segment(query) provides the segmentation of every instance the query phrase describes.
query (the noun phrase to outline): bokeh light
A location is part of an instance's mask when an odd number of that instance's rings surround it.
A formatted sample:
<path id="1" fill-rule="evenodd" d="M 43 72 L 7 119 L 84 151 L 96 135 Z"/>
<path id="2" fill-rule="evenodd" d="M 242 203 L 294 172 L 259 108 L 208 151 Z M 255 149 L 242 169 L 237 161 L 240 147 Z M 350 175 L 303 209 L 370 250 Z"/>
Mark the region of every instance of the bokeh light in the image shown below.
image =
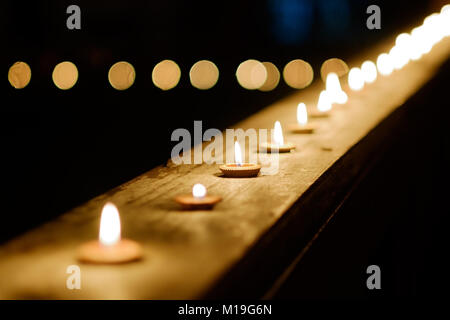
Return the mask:
<path id="1" fill-rule="evenodd" d="M 219 76 L 219 70 L 216 65 L 212 62 L 207 60 L 202 60 L 195 63 L 191 68 L 189 74 L 191 84 L 196 88 L 202 90 L 206 90 L 211 88 L 217 83 Z"/>
<path id="2" fill-rule="evenodd" d="M 373 83 L 377 78 L 377 69 L 375 63 L 369 60 L 366 61 L 361 64 L 361 70 L 363 77 L 364 81 L 367 83 Z"/>
<path id="3" fill-rule="evenodd" d="M 29 83 L 31 79 L 31 70 L 28 64 L 24 62 L 20 61 L 13 63 L 13 65 L 9 68 L 8 75 L 8 80 L 13 87 L 17 89 L 21 89 L 27 86 Z"/>
<path id="4" fill-rule="evenodd" d="M 169 90 L 177 86 L 181 76 L 181 71 L 178 65 L 174 61 L 170 60 L 163 60 L 157 64 L 154 68 L 152 72 L 152 80 L 155 86 L 159 88 L 164 91 Z"/>
<path id="5" fill-rule="evenodd" d="M 365 83 L 363 75 L 361 69 L 360 69 L 356 67 L 350 70 L 348 74 L 348 84 L 351 89 L 355 91 L 359 91 L 363 88 Z"/>
<path id="6" fill-rule="evenodd" d="M 382 75 L 386 76 L 390 75 L 393 71 L 394 68 L 391 57 L 386 53 L 383 53 L 379 55 L 377 59 L 377 66 L 378 72 Z"/>
<path id="7" fill-rule="evenodd" d="M 110 83 L 112 87 L 118 90 L 125 90 L 132 86 L 135 80 L 136 75 L 134 67 L 129 63 L 125 61 L 121 61 L 114 64 L 110 69 L 108 74 L 108 78 Z"/>
<path id="8" fill-rule="evenodd" d="M 249 59 L 241 63 L 238 67 L 236 71 L 236 75 L 238 83 L 244 88 L 250 90 L 254 90 L 262 87 L 265 83 L 267 79 L 267 72 L 266 68 L 262 63 L 258 61 L 253 59 Z"/>
<path id="9" fill-rule="evenodd" d="M 52 79 L 54 83 L 59 89 L 63 90 L 67 90 L 73 87 L 76 83 L 78 79 L 78 70 L 76 66 L 72 62 L 68 61 L 64 61 L 56 65 L 53 71 L 52 75 Z"/>
<path id="10" fill-rule="evenodd" d="M 261 91 L 266 91 L 264 92 L 270 91 L 274 89 L 278 86 L 280 78 L 280 73 L 278 69 L 273 63 L 269 62 L 263 62 L 264 67 L 266 68 L 267 76 L 266 80 L 263 85 L 258 89 Z"/>
<path id="11" fill-rule="evenodd" d="M 342 60 L 338 58 L 332 58 L 325 61 L 324 61 L 321 67 L 320 71 L 322 80 L 325 82 L 329 73 L 334 73 L 338 75 L 338 77 L 342 77 L 348 73 L 349 69 L 348 65 Z"/>
<path id="12" fill-rule="evenodd" d="M 283 71 L 283 77 L 285 82 L 291 87 L 297 89 L 302 89 L 308 86 L 312 83 L 314 77 L 314 73 L 312 68 L 310 64 L 303 60 L 299 59 L 295 59 L 286 64 Z"/>

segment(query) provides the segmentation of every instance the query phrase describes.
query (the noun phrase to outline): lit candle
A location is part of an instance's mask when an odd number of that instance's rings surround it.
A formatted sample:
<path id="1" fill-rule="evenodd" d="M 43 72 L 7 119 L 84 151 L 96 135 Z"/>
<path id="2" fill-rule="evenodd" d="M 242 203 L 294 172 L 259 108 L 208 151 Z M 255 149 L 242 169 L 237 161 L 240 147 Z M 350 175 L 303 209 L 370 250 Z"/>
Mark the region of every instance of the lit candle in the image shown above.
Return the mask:
<path id="1" fill-rule="evenodd" d="M 101 216 L 100 224 L 99 239 L 85 243 L 78 249 L 78 259 L 82 262 L 102 264 L 112 264 L 128 262 L 137 260 L 142 257 L 142 248 L 137 242 L 127 239 L 121 239 L 121 227 L 119 213 L 117 207 L 111 203 L 106 203 L 103 208 Z"/>
<path id="2" fill-rule="evenodd" d="M 291 151 L 291 150 L 295 149 L 295 145 L 293 143 L 289 142 L 285 142 L 281 125 L 279 121 L 276 121 L 274 127 L 274 131 L 273 138 L 271 143 L 264 143 L 259 146 L 259 151 L 262 152 L 271 152 L 286 153 Z"/>
<path id="3" fill-rule="evenodd" d="M 314 132 L 316 128 L 315 126 L 309 123 L 308 122 L 308 114 L 306 106 L 304 103 L 299 103 L 297 107 L 297 123 L 295 124 L 291 124 L 289 127 L 292 132 L 297 133 L 306 134 L 310 134 Z"/>
<path id="4" fill-rule="evenodd" d="M 318 99 L 317 108 L 309 113 L 310 117 L 315 118 L 321 118 L 328 117 L 332 108 L 332 103 L 329 94 L 326 90 L 322 90 L 320 94 Z"/>
<path id="5" fill-rule="evenodd" d="M 373 83 L 377 78 L 377 69 L 375 63 L 373 63 L 373 62 L 369 60 L 364 62 L 363 63 L 361 66 L 361 70 L 363 77 L 364 81 L 367 83 Z"/>
<path id="6" fill-rule="evenodd" d="M 360 69 L 356 67 L 350 70 L 348 74 L 348 84 L 351 89 L 355 91 L 359 91 L 363 88 L 365 83 L 363 75 L 361 69 Z"/>
<path id="7" fill-rule="evenodd" d="M 222 165 L 220 168 L 225 177 L 243 178 L 246 177 L 255 177 L 260 173 L 261 166 L 257 164 L 245 163 L 244 164 L 241 149 L 239 142 L 235 141 L 234 150 L 235 163 Z"/>
<path id="8" fill-rule="evenodd" d="M 342 89 L 340 83 L 339 78 L 336 73 L 331 72 L 327 75 L 326 82 L 326 91 L 329 93 L 330 97 L 332 103 L 342 104 L 346 103 L 348 99 L 347 95 Z"/>
<path id="9" fill-rule="evenodd" d="M 192 194 L 184 195 L 180 195 L 175 197 L 175 201 L 181 205 L 183 209 L 190 210 L 208 210 L 212 209 L 214 205 L 222 200 L 221 197 L 207 194 L 205 186 L 198 183 L 193 186 Z"/>
<path id="10" fill-rule="evenodd" d="M 385 53 L 383 53 L 379 55 L 377 59 L 377 67 L 378 71 L 381 75 L 386 76 L 390 75 L 393 71 L 394 68 L 391 56 Z"/>

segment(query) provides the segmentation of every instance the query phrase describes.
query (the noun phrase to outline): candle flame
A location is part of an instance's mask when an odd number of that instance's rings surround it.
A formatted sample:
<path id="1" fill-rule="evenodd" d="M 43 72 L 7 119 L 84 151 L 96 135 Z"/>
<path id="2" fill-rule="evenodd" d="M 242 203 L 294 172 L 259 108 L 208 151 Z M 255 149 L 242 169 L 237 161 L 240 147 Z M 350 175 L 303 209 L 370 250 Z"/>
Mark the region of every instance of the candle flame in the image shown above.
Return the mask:
<path id="1" fill-rule="evenodd" d="M 348 98 L 346 94 L 342 89 L 340 83 L 339 78 L 336 73 L 332 72 L 327 75 L 326 82 L 326 90 L 329 94 L 332 103 L 335 103 L 342 104 L 346 103 Z"/>
<path id="2" fill-rule="evenodd" d="M 350 70 L 348 74 L 348 84 L 351 89 L 355 91 L 357 91 L 361 90 L 364 86 L 364 80 L 362 72 L 360 68 L 355 67 Z"/>
<path id="3" fill-rule="evenodd" d="M 393 64 L 392 59 L 387 53 L 383 53 L 379 55 L 377 59 L 377 68 L 379 73 L 385 76 L 386 76 L 390 75 L 393 71 L 394 67 Z"/>
<path id="4" fill-rule="evenodd" d="M 317 109 L 321 112 L 326 112 L 330 110 L 331 110 L 332 106 L 331 100 L 330 100 L 328 92 L 326 90 L 322 90 L 319 96 L 317 107 Z"/>
<path id="5" fill-rule="evenodd" d="M 299 103 L 297 109 L 297 120 L 299 124 L 299 125 L 303 126 L 307 124 L 308 120 L 308 118 L 306 106 L 304 103 Z"/>
<path id="6" fill-rule="evenodd" d="M 369 60 L 366 60 L 361 66 L 361 70 L 363 78 L 366 83 L 373 83 L 377 78 L 377 69 L 375 63 Z"/>
<path id="7" fill-rule="evenodd" d="M 274 142 L 279 146 L 285 145 L 284 144 L 284 139 L 281 125 L 279 121 L 276 121 L 274 127 Z"/>
<path id="8" fill-rule="evenodd" d="M 204 185 L 198 183 L 193 186 L 193 190 L 192 192 L 194 197 L 199 198 L 201 198 L 205 196 L 206 194 L 206 189 Z"/>
<path id="9" fill-rule="evenodd" d="M 234 147 L 235 155 L 235 163 L 240 166 L 243 164 L 241 148 L 239 142 L 236 141 L 235 144 L 235 149 Z"/>
<path id="10" fill-rule="evenodd" d="M 111 246 L 115 244 L 120 241 L 121 235 L 121 227 L 119 213 L 117 207 L 113 203 L 107 202 L 104 206 L 102 210 L 101 218 L 99 235 L 99 239 L 100 243 L 104 245 Z"/>

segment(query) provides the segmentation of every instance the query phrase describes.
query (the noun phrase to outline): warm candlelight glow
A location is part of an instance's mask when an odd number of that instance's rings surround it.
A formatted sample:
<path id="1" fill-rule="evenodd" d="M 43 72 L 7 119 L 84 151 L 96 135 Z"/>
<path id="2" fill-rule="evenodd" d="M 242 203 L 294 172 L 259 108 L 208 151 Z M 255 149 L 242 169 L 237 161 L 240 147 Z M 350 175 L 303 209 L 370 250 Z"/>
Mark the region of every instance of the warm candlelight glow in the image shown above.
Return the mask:
<path id="1" fill-rule="evenodd" d="M 299 125 L 304 126 L 307 124 L 308 120 L 308 118 L 306 106 L 304 103 L 299 103 L 297 109 L 297 120 Z"/>
<path id="2" fill-rule="evenodd" d="M 134 67 L 129 63 L 125 61 L 121 61 L 114 64 L 109 70 L 108 75 L 108 79 L 112 87 L 117 90 L 125 90 L 132 86 L 135 80 L 136 75 Z"/>
<path id="3" fill-rule="evenodd" d="M 313 69 L 309 63 L 303 60 L 299 59 L 295 59 L 286 64 L 283 70 L 283 77 L 287 85 L 291 87 L 296 89 L 300 89 L 304 88 L 308 86 L 312 83 L 314 76 Z"/>
<path id="4" fill-rule="evenodd" d="M 192 192 L 194 197 L 197 198 L 203 198 L 206 194 L 206 189 L 204 185 L 200 184 L 196 184 L 193 186 L 193 190 Z"/>
<path id="5" fill-rule="evenodd" d="M 78 77 L 78 70 L 76 66 L 72 62 L 68 61 L 64 61 L 56 65 L 54 69 L 52 74 L 52 78 L 54 83 L 59 89 L 63 90 L 67 90 L 71 88 L 76 84 Z"/>
<path id="6" fill-rule="evenodd" d="M 385 76 L 386 76 L 390 75 L 393 71 L 393 66 L 391 57 L 387 54 L 385 53 L 383 53 L 379 55 L 377 59 L 377 68 L 379 73 Z"/>
<path id="7" fill-rule="evenodd" d="M 377 76 L 377 69 L 375 63 L 374 63 L 371 61 L 365 61 L 361 66 L 361 71 L 365 82 L 368 83 L 372 83 L 376 80 Z"/>
<path id="8" fill-rule="evenodd" d="M 238 67 L 236 71 L 236 75 L 238 83 L 244 88 L 249 90 L 253 90 L 258 89 L 264 85 L 267 79 L 267 72 L 266 68 L 262 63 L 258 61 L 253 59 L 249 59 L 241 63 Z"/>
<path id="9" fill-rule="evenodd" d="M 8 79 L 10 83 L 13 87 L 17 89 L 21 89 L 27 86 L 30 81 L 31 77 L 31 70 L 28 64 L 24 62 L 20 61 L 18 61 L 11 66 L 8 73 Z"/>
<path id="10" fill-rule="evenodd" d="M 364 86 L 364 78 L 361 69 L 360 69 L 356 67 L 350 70 L 348 76 L 348 84 L 351 89 L 355 91 L 357 91 L 361 90 Z"/>
<path id="11" fill-rule="evenodd" d="M 106 203 L 103 208 L 101 216 L 100 229 L 99 236 L 99 240 L 102 245 L 110 246 L 114 245 L 120 241 L 121 235 L 121 229 L 119 213 L 117 208 L 114 204 L 110 203 Z"/>
<path id="12" fill-rule="evenodd" d="M 317 109 L 321 112 L 326 112 L 330 110 L 331 110 L 332 106 L 331 100 L 330 100 L 328 92 L 326 90 L 322 90 L 319 96 L 318 100 Z"/>
<path id="13" fill-rule="evenodd" d="M 241 148 L 239 142 L 236 141 L 235 143 L 234 150 L 235 159 L 235 163 L 240 166 L 243 164 Z"/>
<path id="14" fill-rule="evenodd" d="M 264 65 L 266 69 L 267 75 L 266 81 L 264 83 L 258 90 L 266 92 L 274 89 L 278 86 L 280 79 L 280 73 L 278 69 L 273 63 L 269 62 L 263 62 L 262 64 Z"/>
<path id="15" fill-rule="evenodd" d="M 217 67 L 213 62 L 206 60 L 202 60 L 195 63 L 191 68 L 189 74 L 190 79 L 192 86 L 198 89 L 202 90 L 206 90 L 211 88 L 217 83 L 219 76 L 219 71 Z"/>
<path id="16" fill-rule="evenodd" d="M 338 75 L 332 72 L 327 75 L 326 82 L 326 91 L 328 92 L 331 102 L 334 103 L 342 104 L 346 103 L 348 98 L 346 93 L 342 90 L 339 79 Z"/>
<path id="17" fill-rule="evenodd" d="M 274 143 L 280 146 L 284 145 L 284 139 L 281 125 L 279 121 L 276 121 L 274 127 L 274 135 L 273 140 L 274 138 Z"/>
<path id="18" fill-rule="evenodd" d="M 396 45 L 390 50 L 389 55 L 392 59 L 394 69 L 398 70 L 403 68 L 408 62 L 409 60 L 408 53 L 405 49 Z"/>
<path id="19" fill-rule="evenodd" d="M 178 85 L 181 75 L 181 71 L 177 63 L 171 60 L 164 60 L 155 65 L 152 72 L 152 80 L 155 86 L 165 91 L 172 89 Z"/>

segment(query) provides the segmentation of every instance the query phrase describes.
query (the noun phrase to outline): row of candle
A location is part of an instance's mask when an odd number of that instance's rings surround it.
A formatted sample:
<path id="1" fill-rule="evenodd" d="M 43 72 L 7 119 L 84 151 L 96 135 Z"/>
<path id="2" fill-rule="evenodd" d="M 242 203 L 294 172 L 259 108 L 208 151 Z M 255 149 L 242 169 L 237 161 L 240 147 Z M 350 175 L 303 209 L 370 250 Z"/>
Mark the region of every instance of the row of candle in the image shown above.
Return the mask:
<path id="1" fill-rule="evenodd" d="M 414 28 L 411 33 L 403 33 L 399 35 L 393 48 L 387 53 L 383 53 L 378 56 L 377 63 L 366 61 L 358 68 L 352 68 L 348 74 L 348 85 L 352 91 L 359 91 L 367 84 L 374 82 L 377 78 L 378 73 L 384 76 L 388 76 L 395 70 L 400 70 L 411 61 L 419 60 L 422 56 L 431 51 L 432 47 L 445 37 L 450 36 L 450 5 L 445 5 L 440 12 L 428 16 L 420 27 Z M 134 241 L 126 239 L 121 239 L 120 220 L 118 211 L 115 205 L 108 202 L 103 208 L 101 216 L 99 240 L 86 243 L 79 248 L 78 257 L 80 261 L 95 263 L 119 263 L 137 260 L 144 254 L 141 245 Z M 342 90 L 338 75 L 334 73 L 329 73 L 326 79 L 325 89 L 319 95 L 316 110 L 310 112 L 310 116 L 322 118 L 329 116 L 333 104 L 345 104 L 348 99 L 347 93 Z M 174 198 L 185 210 L 203 210 L 212 209 L 214 205 L 221 201 L 221 197 L 207 194 L 206 188 L 201 184 L 195 184 L 192 191 L 192 195 L 180 195 Z M 242 153 L 239 143 L 234 143 L 235 163 L 222 165 L 220 169 L 227 178 L 258 177 L 261 165 L 242 162 Z M 295 148 L 294 144 L 284 141 L 282 128 L 280 122 L 276 120 L 274 128 L 274 136 L 271 142 L 258 147 L 260 152 L 289 152 Z M 308 123 L 308 113 L 305 103 L 299 103 L 297 109 L 297 123 L 290 126 L 290 130 L 295 133 L 312 133 L 316 128 Z"/>

